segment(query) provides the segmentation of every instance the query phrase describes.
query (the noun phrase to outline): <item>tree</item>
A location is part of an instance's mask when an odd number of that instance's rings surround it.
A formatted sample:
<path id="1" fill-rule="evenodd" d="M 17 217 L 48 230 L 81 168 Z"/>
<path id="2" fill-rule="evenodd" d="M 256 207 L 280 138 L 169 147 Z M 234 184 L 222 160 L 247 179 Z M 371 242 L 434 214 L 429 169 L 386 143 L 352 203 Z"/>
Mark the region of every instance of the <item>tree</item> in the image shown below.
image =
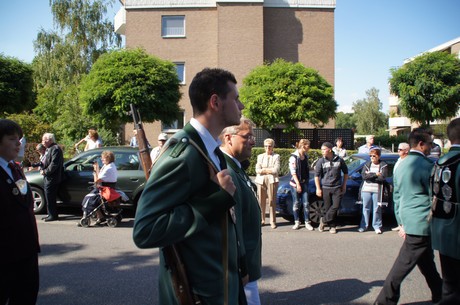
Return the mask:
<path id="1" fill-rule="evenodd" d="M 102 127 L 99 122 L 95 121 L 89 116 L 85 115 L 78 101 L 80 82 L 83 76 L 89 72 L 93 64 L 99 56 L 112 48 L 121 46 L 121 37 L 113 32 L 112 22 L 106 18 L 107 7 L 113 5 L 114 0 L 49 0 L 53 16 L 56 31 L 46 31 L 42 29 L 38 34 L 34 44 L 37 55 L 33 61 L 35 88 L 37 92 L 37 107 L 33 110 L 47 122 L 51 123 L 60 134 L 66 138 L 78 138 L 86 132 L 87 128 L 93 126 Z"/>
<path id="2" fill-rule="evenodd" d="M 382 108 L 382 104 L 378 96 L 379 90 L 375 88 L 370 88 L 372 89 L 366 91 L 367 98 L 365 99 L 359 100 L 353 103 L 353 109 L 354 113 L 353 117 L 356 122 L 357 131 L 361 134 L 375 134 L 378 130 L 387 126 L 387 120 L 385 114 L 380 111 Z"/>
<path id="3" fill-rule="evenodd" d="M 420 56 L 400 67 L 391 70 L 390 91 L 399 97 L 402 113 L 414 121 L 420 122 L 422 126 L 429 126 L 431 121 L 439 119 L 445 119 L 455 116 L 460 107 L 460 59 L 451 54 L 444 52 L 432 52 Z"/>
<path id="4" fill-rule="evenodd" d="M 356 129 L 356 121 L 353 113 L 348 113 L 338 112 L 336 115 L 336 121 L 335 119 L 336 126 L 334 127 L 338 128 L 355 129 Z"/>
<path id="5" fill-rule="evenodd" d="M 333 98 L 333 88 L 318 72 L 310 68 L 305 67 L 300 63 L 291 63 L 278 58 L 272 63 L 257 67 L 243 80 L 243 85 L 240 91 L 240 96 L 245 108 L 242 112 L 258 126 L 269 130 L 280 124 L 285 126 L 284 130 L 288 132 L 296 129 L 296 122 L 309 122 L 314 125 L 318 126 L 328 122 L 329 118 L 333 117 L 337 108 L 337 104 Z"/>
<path id="6" fill-rule="evenodd" d="M 30 64 L 24 63 L 17 59 L 0 54 L 0 113 L 6 112 L 7 113 L 18 113 L 25 111 L 31 110 L 35 107 L 33 92 L 33 87 L 32 68 Z"/>
<path id="7" fill-rule="evenodd" d="M 112 51 L 101 56 L 93 66 L 90 72 L 83 80 L 81 84 L 80 99 L 85 112 L 107 125 L 111 124 L 115 127 L 122 123 L 133 120 L 127 113 L 130 109 L 130 103 L 135 104 L 142 115 L 142 120 L 148 122 L 159 120 L 169 123 L 175 120 L 180 110 L 178 105 L 181 95 L 179 88 L 180 83 L 173 63 L 152 56 L 140 49 Z"/>

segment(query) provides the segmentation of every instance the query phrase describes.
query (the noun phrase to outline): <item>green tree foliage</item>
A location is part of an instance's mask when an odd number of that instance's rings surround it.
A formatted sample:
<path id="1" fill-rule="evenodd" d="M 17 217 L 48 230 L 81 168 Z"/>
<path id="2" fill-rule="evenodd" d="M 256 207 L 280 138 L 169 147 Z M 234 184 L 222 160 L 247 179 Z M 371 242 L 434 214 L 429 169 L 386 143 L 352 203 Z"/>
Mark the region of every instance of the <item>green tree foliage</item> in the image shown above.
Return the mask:
<path id="1" fill-rule="evenodd" d="M 391 70 L 390 91 L 399 97 L 402 113 L 414 121 L 420 122 L 424 126 L 429 126 L 431 121 L 439 119 L 445 119 L 455 116 L 459 108 L 460 102 L 460 59 L 451 54 L 444 52 L 432 52 L 420 56 L 400 67 Z"/>
<path id="2" fill-rule="evenodd" d="M 372 88 L 366 91 L 367 98 L 359 100 L 353 103 L 354 118 L 356 122 L 357 132 L 360 134 L 375 134 L 378 130 L 386 127 L 388 122 L 386 115 L 380 111 L 382 108 L 382 104 L 378 96 L 379 90 L 375 88 Z"/>
<path id="3" fill-rule="evenodd" d="M 91 116 L 85 115 L 78 101 L 80 82 L 83 76 L 89 72 L 93 64 L 100 55 L 115 47 L 121 47 L 121 37 L 113 32 L 113 26 L 110 20 L 106 17 L 107 7 L 113 5 L 114 0 L 50 0 L 50 5 L 53 15 L 55 30 L 48 31 L 40 30 L 34 43 L 37 55 L 33 62 L 35 89 L 37 93 L 37 106 L 34 110 L 44 121 L 50 123 L 63 138 L 78 138 L 87 132 L 88 127 L 102 127 L 99 122 L 93 120 Z"/>
<path id="4" fill-rule="evenodd" d="M 310 68 L 305 67 L 300 63 L 291 63 L 278 58 L 272 63 L 257 67 L 243 80 L 243 85 L 240 91 L 240 96 L 245 108 L 242 112 L 252 120 L 257 126 L 269 130 L 278 125 L 285 125 L 285 132 L 296 130 L 296 122 L 308 122 L 316 126 L 320 126 L 334 116 L 337 106 L 333 96 L 333 88 L 318 72 Z"/>
<path id="5" fill-rule="evenodd" d="M 21 113 L 19 114 L 12 114 L 6 117 L 7 118 L 14 121 L 20 125 L 27 140 L 27 143 L 40 143 L 42 139 L 42 135 L 47 132 L 54 132 L 54 131 L 49 124 L 41 122 L 40 118 L 36 114 L 32 113 Z"/>
<path id="6" fill-rule="evenodd" d="M 0 113 L 6 112 L 7 113 L 17 113 L 28 110 L 32 110 L 35 106 L 33 92 L 33 87 L 32 68 L 30 64 L 24 63 L 17 59 L 0 54 Z"/>
<path id="7" fill-rule="evenodd" d="M 335 124 L 336 122 L 336 128 L 356 129 L 356 121 L 353 113 L 348 113 L 338 112 L 336 115 Z"/>
<path id="8" fill-rule="evenodd" d="M 143 121 L 150 122 L 160 119 L 166 123 L 170 123 L 175 120 L 180 109 L 178 104 L 181 94 L 179 89 L 180 83 L 173 63 L 152 56 L 140 49 L 120 50 L 110 52 L 101 56 L 81 83 L 80 99 L 86 113 L 90 114 L 105 125 L 111 124 L 115 127 L 124 122 L 132 121 L 132 117 L 126 114 L 130 109 L 130 103 L 136 105 L 142 116 Z"/>

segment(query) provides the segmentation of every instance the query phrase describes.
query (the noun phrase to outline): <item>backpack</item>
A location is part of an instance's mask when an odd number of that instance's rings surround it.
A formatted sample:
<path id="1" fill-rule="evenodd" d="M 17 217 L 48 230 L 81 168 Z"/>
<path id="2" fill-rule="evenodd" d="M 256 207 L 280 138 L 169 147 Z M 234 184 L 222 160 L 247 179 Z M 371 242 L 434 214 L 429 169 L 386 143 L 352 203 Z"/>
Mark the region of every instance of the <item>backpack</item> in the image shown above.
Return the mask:
<path id="1" fill-rule="evenodd" d="M 432 201 L 431 212 L 433 217 L 448 219 L 452 218 L 456 215 L 456 211 L 459 204 L 459 194 L 457 194 L 457 187 L 455 183 L 457 171 L 460 161 L 460 154 L 456 154 L 441 164 L 437 160 L 434 166 L 431 174 L 430 181 L 433 196 Z"/>

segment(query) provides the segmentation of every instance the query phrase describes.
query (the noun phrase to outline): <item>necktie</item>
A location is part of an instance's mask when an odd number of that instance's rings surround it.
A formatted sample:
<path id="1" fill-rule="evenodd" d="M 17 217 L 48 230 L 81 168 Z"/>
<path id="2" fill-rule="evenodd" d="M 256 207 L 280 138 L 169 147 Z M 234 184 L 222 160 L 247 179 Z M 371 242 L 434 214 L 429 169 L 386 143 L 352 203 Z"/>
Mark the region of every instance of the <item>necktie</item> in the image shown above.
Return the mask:
<path id="1" fill-rule="evenodd" d="M 227 166 L 225 158 L 223 153 L 218 146 L 214 151 L 214 152 L 217 156 L 219 160 L 220 164 L 220 169 L 223 170 L 227 168 Z"/>
<path id="2" fill-rule="evenodd" d="M 8 166 L 11 170 L 13 178 L 15 182 L 21 179 L 22 179 L 22 175 L 19 172 L 19 170 L 16 165 L 10 162 L 9 164 L 8 162 Z"/>

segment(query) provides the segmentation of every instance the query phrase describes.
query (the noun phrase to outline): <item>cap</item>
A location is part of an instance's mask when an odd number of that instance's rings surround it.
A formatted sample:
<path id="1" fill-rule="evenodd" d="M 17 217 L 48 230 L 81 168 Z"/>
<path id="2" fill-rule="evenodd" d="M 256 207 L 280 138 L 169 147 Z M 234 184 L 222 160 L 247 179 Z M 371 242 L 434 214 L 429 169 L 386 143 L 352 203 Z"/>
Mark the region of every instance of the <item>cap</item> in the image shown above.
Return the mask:
<path id="1" fill-rule="evenodd" d="M 158 137 L 159 142 L 161 140 L 167 141 L 166 140 L 168 139 L 168 135 L 165 133 L 160 133 Z"/>
<path id="2" fill-rule="evenodd" d="M 327 147 L 330 149 L 334 148 L 333 147 L 333 144 L 329 142 L 325 142 L 321 145 Z"/>

